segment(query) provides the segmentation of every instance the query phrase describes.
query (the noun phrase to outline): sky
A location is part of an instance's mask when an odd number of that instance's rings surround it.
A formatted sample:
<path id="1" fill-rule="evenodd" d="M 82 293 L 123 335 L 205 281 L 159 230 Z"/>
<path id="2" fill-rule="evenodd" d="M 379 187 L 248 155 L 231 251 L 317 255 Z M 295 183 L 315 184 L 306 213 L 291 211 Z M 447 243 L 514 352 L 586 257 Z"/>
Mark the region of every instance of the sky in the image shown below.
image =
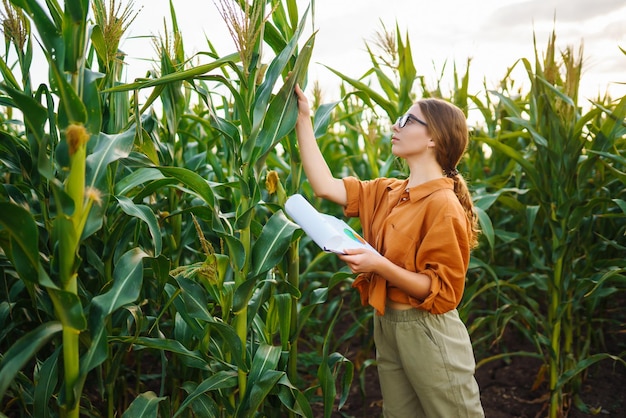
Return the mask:
<path id="1" fill-rule="evenodd" d="M 534 62 L 534 36 L 541 55 L 545 51 L 549 37 L 554 29 L 559 51 L 571 45 L 576 53 L 584 45 L 581 96 L 592 99 L 609 90 L 614 98 L 626 95 L 626 56 L 619 48 L 626 48 L 626 0 L 445 0 L 427 1 L 405 0 L 315 0 L 315 26 L 318 31 L 308 77 L 320 82 L 327 97 L 338 93 L 340 81 L 325 65 L 357 79 L 369 68 L 370 60 L 365 48 L 365 41 L 371 45 L 384 24 L 387 29 L 394 29 L 397 24 L 402 34 L 408 34 L 416 68 L 430 86 L 434 86 L 445 66 L 444 74 L 451 78 L 454 63 L 462 74 L 470 57 L 470 93 L 477 93 L 495 87 L 519 58 L 527 58 Z M 222 56 L 235 51 L 234 44 L 213 0 L 173 0 L 187 55 L 206 49 L 206 38 L 210 39 Z M 145 36 L 165 34 L 164 23 L 170 31 L 169 0 L 134 0 L 134 8 L 139 12 L 120 48 L 128 54 L 128 81 L 143 76 L 151 64 L 146 60 L 155 57 L 153 45 Z M 524 83 L 527 78 L 521 65 L 517 64 L 513 79 Z M 309 1 L 297 0 L 302 14 Z M 310 32 L 303 35 L 303 39 L 309 38 Z"/>

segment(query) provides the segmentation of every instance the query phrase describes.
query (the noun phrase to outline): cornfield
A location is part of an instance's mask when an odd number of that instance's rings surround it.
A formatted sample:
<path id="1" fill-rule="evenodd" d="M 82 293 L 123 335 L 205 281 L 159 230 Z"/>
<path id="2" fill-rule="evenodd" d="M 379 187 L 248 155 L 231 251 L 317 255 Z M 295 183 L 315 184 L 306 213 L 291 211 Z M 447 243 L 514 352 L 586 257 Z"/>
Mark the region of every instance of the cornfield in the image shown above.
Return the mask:
<path id="1" fill-rule="evenodd" d="M 237 417 L 314 416 L 313 403 L 322 404 L 325 418 L 343 406 L 359 369 L 336 348 L 344 338 L 369 337 L 370 310 L 360 306 L 350 287 L 354 277 L 334 256 L 321 252 L 282 211 L 287 196 L 301 192 L 322 211 L 340 216 L 340 208 L 315 199 L 302 171 L 293 130 L 296 119 L 295 83 L 305 86 L 316 34 L 305 37 L 314 15 L 312 6 L 300 11 L 295 0 L 250 1 L 220 0 L 215 2 L 235 41 L 237 52 L 223 56 L 207 43 L 208 63 L 193 66 L 180 37 L 172 1 L 170 35 L 156 41 L 155 69 L 149 76 L 129 83 L 122 80 L 123 58 L 118 46 L 135 15 L 131 2 L 124 8 L 114 1 L 3 0 L 4 53 L 0 62 L 0 176 L 0 416 L 17 417 Z M 410 41 L 398 27 L 380 37 L 388 40 L 386 60 L 368 44 L 371 67 L 362 77 L 334 72 L 342 99 L 328 104 L 314 85 L 315 132 L 328 164 L 336 176 L 403 176 L 403 170 L 389 151 L 389 126 L 416 98 L 434 96 L 447 99 L 466 111 L 477 110 L 481 119 L 472 125 L 471 144 L 460 168 L 470 183 L 482 228 L 481 245 L 473 253 L 461 312 L 476 347 L 478 367 L 498 358 L 530 355 L 544 364 L 537 372 L 547 382 L 546 416 L 561 417 L 571 408 L 590 410 L 579 397 L 587 368 L 602 360 L 623 368 L 626 352 L 606 351 L 606 336 L 624 330 L 626 278 L 626 97 L 612 98 L 607 93 L 581 106 L 578 95 L 582 71 L 582 50 L 557 51 L 555 33 L 533 58 L 520 58 L 531 88 L 521 92 L 507 75 L 496 89 L 478 96 L 469 91 L 470 64 L 463 75 L 454 70 L 453 91 L 427 85 L 413 62 Z M 527 351 L 488 353 L 508 333 L 520 334 L 533 349 Z M 34 51 L 40 48 L 49 74 L 45 83 L 33 84 Z M 348 334 L 337 338 L 332 329 L 349 315 L 357 319 Z"/>

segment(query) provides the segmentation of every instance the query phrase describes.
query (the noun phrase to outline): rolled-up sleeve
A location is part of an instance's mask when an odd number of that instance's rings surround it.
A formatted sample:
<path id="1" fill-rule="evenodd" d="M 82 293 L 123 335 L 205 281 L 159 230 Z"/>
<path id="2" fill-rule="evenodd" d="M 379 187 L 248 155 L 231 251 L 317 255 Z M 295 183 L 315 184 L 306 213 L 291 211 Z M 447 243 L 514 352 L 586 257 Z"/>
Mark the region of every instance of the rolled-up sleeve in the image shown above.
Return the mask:
<path id="1" fill-rule="evenodd" d="M 346 190 L 347 198 L 347 203 L 343 210 L 345 216 L 350 217 L 359 217 L 359 202 L 360 198 L 362 189 L 361 182 L 357 178 L 353 177 L 343 177 L 344 186 Z"/>

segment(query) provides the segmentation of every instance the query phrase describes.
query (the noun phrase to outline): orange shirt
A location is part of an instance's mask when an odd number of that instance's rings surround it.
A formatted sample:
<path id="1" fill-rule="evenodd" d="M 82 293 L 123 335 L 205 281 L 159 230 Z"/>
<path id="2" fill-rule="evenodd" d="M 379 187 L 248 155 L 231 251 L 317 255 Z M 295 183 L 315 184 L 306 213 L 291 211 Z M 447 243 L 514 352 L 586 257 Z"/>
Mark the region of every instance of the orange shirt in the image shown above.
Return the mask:
<path id="1" fill-rule="evenodd" d="M 470 255 L 469 236 L 470 224 L 460 203 L 453 190 L 453 180 L 448 178 L 438 179 L 407 189 L 408 180 L 381 178 L 369 181 L 361 181 L 353 177 L 345 177 L 344 183 L 347 193 L 348 202 L 343 212 L 347 217 L 360 217 L 364 238 L 384 256 L 397 265 L 411 271 L 425 274 L 431 277 L 430 293 L 423 301 L 410 296 L 400 289 L 389 284 L 385 278 L 373 273 L 360 274 L 352 285 L 360 291 L 362 303 L 372 305 L 380 316 L 384 314 L 386 299 L 396 302 L 409 304 L 416 308 L 439 314 L 455 309 L 462 298 Z"/>

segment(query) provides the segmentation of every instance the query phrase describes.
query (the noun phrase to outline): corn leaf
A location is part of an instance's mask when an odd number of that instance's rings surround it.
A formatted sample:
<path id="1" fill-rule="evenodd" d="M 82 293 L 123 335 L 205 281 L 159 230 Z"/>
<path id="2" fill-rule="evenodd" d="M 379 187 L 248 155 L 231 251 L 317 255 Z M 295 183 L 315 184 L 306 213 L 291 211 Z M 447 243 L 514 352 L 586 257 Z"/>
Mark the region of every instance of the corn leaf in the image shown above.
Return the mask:
<path id="1" fill-rule="evenodd" d="M 0 363 L 0 399 L 3 398 L 8 387 L 13 382 L 17 375 L 38 351 L 47 344 L 49 340 L 62 330 L 62 326 L 60 322 L 54 321 L 44 323 L 18 339 L 4 354 Z"/>
<path id="2" fill-rule="evenodd" d="M 5 230 L 9 231 L 12 238 L 12 245 L 4 247 L 6 254 L 13 254 L 13 262 L 19 275 L 24 280 L 36 281 L 40 263 L 39 258 L 39 251 L 38 247 L 39 235 L 36 223 L 29 212 L 23 208 L 14 204 L 7 202 L 0 202 L 0 225 Z M 1 239 L 0 244 L 5 243 Z M 16 251 L 19 246 L 19 253 Z"/>
<path id="3" fill-rule="evenodd" d="M 154 257 L 158 257 L 161 253 L 163 244 L 162 243 L 162 236 L 160 227 L 157 219 L 151 208 L 145 205 L 136 204 L 129 198 L 122 196 L 115 197 L 116 198 L 122 210 L 128 215 L 137 218 L 145 223 L 148 227 L 152 239 L 151 241 L 154 245 Z"/>
<path id="4" fill-rule="evenodd" d="M 158 86 L 162 86 L 170 83 L 183 81 L 195 78 L 225 65 L 231 65 L 237 62 L 239 58 L 239 53 L 234 53 L 216 60 L 210 63 L 199 65 L 189 69 L 165 75 L 156 79 L 141 79 L 132 83 L 122 84 L 102 91 L 103 93 L 120 92 L 139 89 L 143 89 Z"/>
<path id="5" fill-rule="evenodd" d="M 246 152 L 247 148 L 242 149 L 242 158 L 247 162 L 262 161 L 267 153 L 274 148 L 276 144 L 294 128 L 297 117 L 297 100 L 294 93 L 295 84 L 303 81 L 312 54 L 315 35 L 312 35 L 300 52 L 297 58 L 291 75 L 286 81 L 279 91 L 277 95 L 273 97 L 263 119 L 263 123 L 262 128 L 256 138 L 254 128 L 252 134 L 248 141 L 254 144 L 252 153 Z"/>
<path id="6" fill-rule="evenodd" d="M 276 370 L 280 357 L 281 351 L 280 347 L 273 346 L 266 344 L 261 344 L 255 353 L 248 378 L 248 382 L 245 394 L 236 414 L 237 417 L 250 417 L 259 407 L 263 401 L 284 374 L 285 373 Z"/>
<path id="7" fill-rule="evenodd" d="M 62 348 L 58 348 L 50 357 L 43 362 L 39 371 L 39 379 L 36 383 L 33 406 L 33 415 L 42 418 L 47 418 L 51 416 L 50 412 L 49 403 L 55 392 L 58 384 L 59 356 Z"/>
<path id="8" fill-rule="evenodd" d="M 106 190 L 106 187 L 102 184 L 106 177 L 107 168 L 109 164 L 120 159 L 128 156 L 133 148 L 135 131 L 133 128 L 119 134 L 110 135 L 103 133 L 91 137 L 90 142 L 94 141 L 95 145 L 88 143 L 88 147 L 94 150 L 87 156 L 86 165 L 86 186 Z"/>
<path id="9" fill-rule="evenodd" d="M 65 328 L 70 328 L 78 332 L 85 330 L 87 327 L 87 322 L 80 299 L 76 294 L 59 289 L 48 289 L 48 292 L 54 304 L 57 316 Z"/>
<path id="10" fill-rule="evenodd" d="M 181 167 L 155 167 L 167 176 L 169 176 L 177 179 L 182 183 L 192 192 L 206 203 L 212 211 L 215 209 L 216 203 L 214 195 L 210 185 L 206 180 L 195 172 Z"/>
<path id="11" fill-rule="evenodd" d="M 180 415 L 200 396 L 205 393 L 217 390 L 233 388 L 237 385 L 237 373 L 234 371 L 219 371 L 203 381 L 197 386 L 195 390 L 188 395 L 177 410 L 173 416 L 174 418 Z"/>
<path id="12" fill-rule="evenodd" d="M 252 250 L 252 276 L 258 276 L 272 268 L 281 260 L 288 249 L 291 242 L 291 238 L 293 234 L 299 227 L 288 219 L 281 210 L 273 214 L 264 226 L 260 236 L 254 244 Z"/>
<path id="13" fill-rule="evenodd" d="M 179 275 L 175 278 L 182 292 L 181 294 L 184 301 L 186 310 L 190 317 L 203 321 L 213 321 L 213 317 L 209 312 L 207 308 L 208 302 L 205 291 L 202 286 L 192 280 Z"/>
<path id="14" fill-rule="evenodd" d="M 133 402 L 132 402 L 127 410 L 123 413 L 122 418 L 152 418 L 158 416 L 158 407 L 159 403 L 168 397 L 157 397 L 155 393 L 151 391 L 140 394 Z"/>

